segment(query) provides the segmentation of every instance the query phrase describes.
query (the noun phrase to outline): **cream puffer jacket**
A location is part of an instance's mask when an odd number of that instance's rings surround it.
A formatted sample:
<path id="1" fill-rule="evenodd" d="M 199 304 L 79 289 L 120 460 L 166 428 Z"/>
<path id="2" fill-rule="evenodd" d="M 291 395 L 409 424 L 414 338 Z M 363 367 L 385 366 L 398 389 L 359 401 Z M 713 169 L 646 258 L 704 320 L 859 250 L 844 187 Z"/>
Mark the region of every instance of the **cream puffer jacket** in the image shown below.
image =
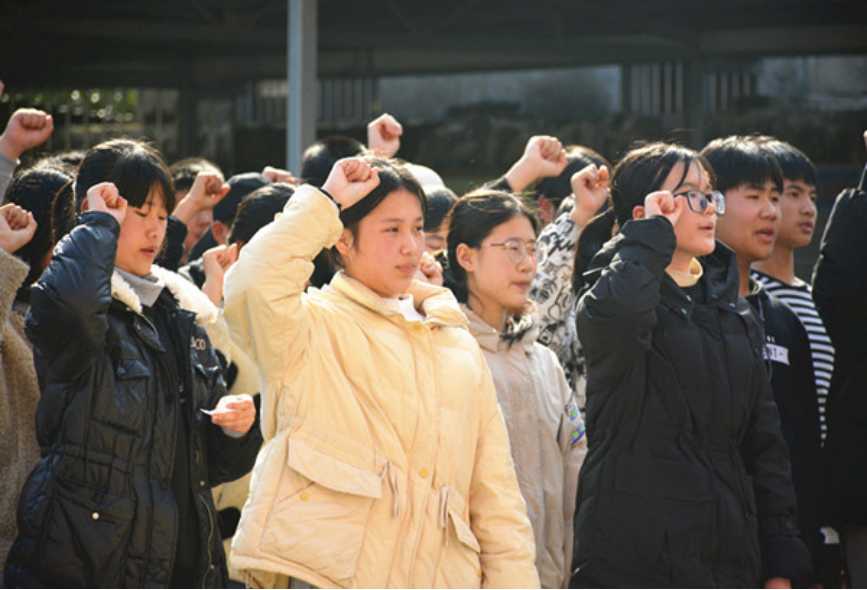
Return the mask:
<path id="1" fill-rule="evenodd" d="M 575 510 L 578 476 L 587 448 L 583 419 L 555 353 L 537 342 L 538 327 L 532 327 L 511 344 L 466 305 L 460 307 L 468 317 L 470 331 L 479 343 L 492 374 L 500 406 L 506 423 L 520 488 L 525 499 L 536 542 L 536 564 L 543 588 L 566 588 L 569 582 L 573 541 L 573 519 Z"/>
<path id="2" fill-rule="evenodd" d="M 336 241 L 343 229 L 334 204 L 311 186 L 300 187 L 277 220 L 262 230 L 247 244 L 226 279 L 225 313 L 239 346 L 250 351 L 259 365 L 263 396 L 262 425 L 266 441 L 258 457 L 247 502 L 233 543 L 232 566 L 245 572 L 250 586 L 283 584 L 287 575 L 320 587 L 538 587 L 532 532 L 511 460 L 506 432 L 488 368 L 450 291 L 416 282 L 410 291 L 425 321 L 407 321 L 365 286 L 339 272 L 328 287 L 303 293 L 316 254 Z"/>

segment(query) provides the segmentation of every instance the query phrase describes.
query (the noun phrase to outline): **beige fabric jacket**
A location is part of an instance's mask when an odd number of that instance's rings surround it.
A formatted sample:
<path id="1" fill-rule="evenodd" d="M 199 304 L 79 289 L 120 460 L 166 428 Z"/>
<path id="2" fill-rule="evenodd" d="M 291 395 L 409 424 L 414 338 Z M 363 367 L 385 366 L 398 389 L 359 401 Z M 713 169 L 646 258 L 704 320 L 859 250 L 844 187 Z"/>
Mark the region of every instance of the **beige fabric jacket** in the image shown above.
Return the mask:
<path id="1" fill-rule="evenodd" d="M 28 274 L 29 267 L 18 258 L 0 249 L 0 309 L 2 360 L 0 367 L 0 563 L 5 563 L 8 551 L 17 533 L 16 516 L 19 493 L 27 477 L 40 458 L 40 451 L 36 436 L 35 417 L 40 395 L 31 347 L 24 333 L 24 316 L 13 310 L 13 303 L 16 293 Z"/>
<path id="2" fill-rule="evenodd" d="M 246 572 L 248 584 L 260 586 L 284 583 L 287 575 L 321 587 L 538 587 L 532 532 L 517 482 L 490 374 L 450 291 L 416 282 L 410 292 L 426 321 L 409 321 L 388 309 L 381 297 L 340 272 L 326 289 L 302 293 L 316 254 L 336 241 L 342 230 L 335 206 L 321 193 L 308 186 L 299 188 L 279 218 L 247 244 L 226 279 L 225 313 L 237 343 L 257 360 L 262 382 L 264 444 L 254 470 L 251 493 L 233 543 L 232 566 Z"/>
<path id="3" fill-rule="evenodd" d="M 501 338 L 499 332 L 463 304 L 462 309 L 470 320 L 470 331 L 480 344 L 492 374 L 500 406 L 506 423 L 519 484 L 526 503 L 536 542 L 536 564 L 543 588 L 564 588 L 568 586 L 572 556 L 573 524 L 579 470 L 587 451 L 583 420 L 555 353 L 537 342 L 538 328 L 534 327 L 511 346 Z"/>

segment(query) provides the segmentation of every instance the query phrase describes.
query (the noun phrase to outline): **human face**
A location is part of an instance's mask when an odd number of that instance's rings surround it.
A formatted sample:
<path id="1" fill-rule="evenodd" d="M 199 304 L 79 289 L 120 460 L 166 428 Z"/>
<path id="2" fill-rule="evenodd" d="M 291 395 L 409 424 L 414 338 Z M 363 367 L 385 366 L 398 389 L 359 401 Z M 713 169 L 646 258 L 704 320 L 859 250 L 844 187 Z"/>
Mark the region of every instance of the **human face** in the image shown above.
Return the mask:
<path id="1" fill-rule="evenodd" d="M 185 252 L 189 252 L 198 241 L 211 226 L 213 222 L 213 209 L 208 208 L 198 212 L 187 224 L 188 230 L 184 243 Z"/>
<path id="2" fill-rule="evenodd" d="M 508 249 L 499 245 L 509 240 L 517 240 L 524 244 L 535 244 L 536 237 L 531 223 L 524 215 L 519 215 L 499 225 L 483 240 L 479 248 L 463 248 L 457 255 L 460 262 L 467 272 L 467 282 L 469 294 L 468 302 L 471 308 L 483 318 L 487 323 L 501 331 L 504 329 L 505 318 L 509 310 L 522 308 L 526 303 L 530 288 L 537 269 L 538 259 L 527 252 L 517 263 L 513 262 L 509 254 Z"/>
<path id="3" fill-rule="evenodd" d="M 129 206 L 122 223 L 118 240 L 115 263 L 116 267 L 138 276 L 144 276 L 150 273 L 154 259 L 159 252 L 165 235 L 168 215 L 165 206 L 165 202 L 159 189 L 155 185 L 148 195 L 145 203 L 139 208 Z"/>
<path id="4" fill-rule="evenodd" d="M 780 246 L 794 249 L 809 245 L 813 236 L 817 211 L 816 204 L 817 193 L 816 187 L 801 181 L 786 180 L 780 202 L 781 218 L 776 246 Z"/>
<path id="5" fill-rule="evenodd" d="M 443 221 L 437 229 L 425 233 L 425 250 L 433 255 L 437 254 L 446 248 L 447 244 L 448 226 L 446 221 Z"/>
<path id="6" fill-rule="evenodd" d="M 704 212 L 696 213 L 684 200 L 682 212 L 674 228 L 676 239 L 676 247 L 672 262 L 672 267 L 679 270 L 687 271 L 693 258 L 713 253 L 715 246 L 715 229 L 717 221 L 716 208 L 712 202 L 708 202 Z M 669 191 L 674 195 L 681 195 L 691 190 L 698 190 L 706 194 L 711 190 L 707 175 L 698 162 L 676 163 L 659 189 Z M 676 199 L 686 199 L 686 196 L 680 196 Z M 688 167 L 684 176 L 685 165 Z"/>
<path id="7" fill-rule="evenodd" d="M 360 221 L 355 236 L 346 230 L 337 245 L 348 275 L 360 281 L 383 298 L 395 299 L 407 291 L 419 266 L 424 247 L 423 213 L 417 197 L 405 189 L 398 189 L 384 198 L 382 202 Z"/>
<path id="8" fill-rule="evenodd" d="M 727 210 L 725 216 L 720 218 L 718 226 L 718 238 L 735 252 L 740 262 L 747 264 L 766 259 L 771 256 L 780 224 L 780 194 L 773 182 L 769 180 L 762 187 L 743 184 L 726 192 Z"/>

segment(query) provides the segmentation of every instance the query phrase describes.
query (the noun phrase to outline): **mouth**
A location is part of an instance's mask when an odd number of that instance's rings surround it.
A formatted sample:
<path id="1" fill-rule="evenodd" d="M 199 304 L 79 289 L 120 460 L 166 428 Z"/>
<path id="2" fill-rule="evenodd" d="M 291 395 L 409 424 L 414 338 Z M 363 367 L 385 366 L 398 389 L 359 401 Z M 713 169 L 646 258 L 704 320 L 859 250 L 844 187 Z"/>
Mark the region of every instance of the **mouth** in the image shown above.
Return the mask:
<path id="1" fill-rule="evenodd" d="M 761 241 L 765 243 L 772 243 L 775 237 L 775 233 L 773 229 L 768 228 L 764 228 L 757 231 L 756 235 L 759 239 Z"/>
<path id="2" fill-rule="evenodd" d="M 396 268 L 399 273 L 411 276 L 415 274 L 418 269 L 418 264 L 409 264 L 405 265 L 398 265 Z"/>
<path id="3" fill-rule="evenodd" d="M 812 222 L 802 222 L 804 223 L 800 223 L 798 227 L 800 228 L 802 232 L 812 234 L 814 230 L 814 223 Z"/>
<path id="4" fill-rule="evenodd" d="M 715 230 L 715 228 L 714 224 L 709 224 L 707 225 L 701 226 L 699 227 L 699 231 L 700 231 L 713 235 Z"/>
<path id="5" fill-rule="evenodd" d="M 517 282 L 513 282 L 513 285 L 522 291 L 529 291 L 532 283 L 529 281 L 515 281 Z"/>
<path id="6" fill-rule="evenodd" d="M 145 256 L 149 258 L 154 258 L 158 251 L 155 247 L 153 248 L 144 248 L 139 251 Z"/>

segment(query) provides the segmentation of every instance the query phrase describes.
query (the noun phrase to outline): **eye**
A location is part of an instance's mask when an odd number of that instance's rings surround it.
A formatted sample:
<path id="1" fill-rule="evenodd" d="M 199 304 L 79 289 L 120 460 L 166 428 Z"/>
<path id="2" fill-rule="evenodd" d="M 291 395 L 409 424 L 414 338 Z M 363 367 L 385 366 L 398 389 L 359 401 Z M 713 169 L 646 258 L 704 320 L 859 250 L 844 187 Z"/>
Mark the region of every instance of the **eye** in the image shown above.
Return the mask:
<path id="1" fill-rule="evenodd" d="M 424 231 L 424 227 L 423 225 L 419 225 L 414 228 L 415 233 L 416 232 L 420 232 L 423 233 Z"/>

